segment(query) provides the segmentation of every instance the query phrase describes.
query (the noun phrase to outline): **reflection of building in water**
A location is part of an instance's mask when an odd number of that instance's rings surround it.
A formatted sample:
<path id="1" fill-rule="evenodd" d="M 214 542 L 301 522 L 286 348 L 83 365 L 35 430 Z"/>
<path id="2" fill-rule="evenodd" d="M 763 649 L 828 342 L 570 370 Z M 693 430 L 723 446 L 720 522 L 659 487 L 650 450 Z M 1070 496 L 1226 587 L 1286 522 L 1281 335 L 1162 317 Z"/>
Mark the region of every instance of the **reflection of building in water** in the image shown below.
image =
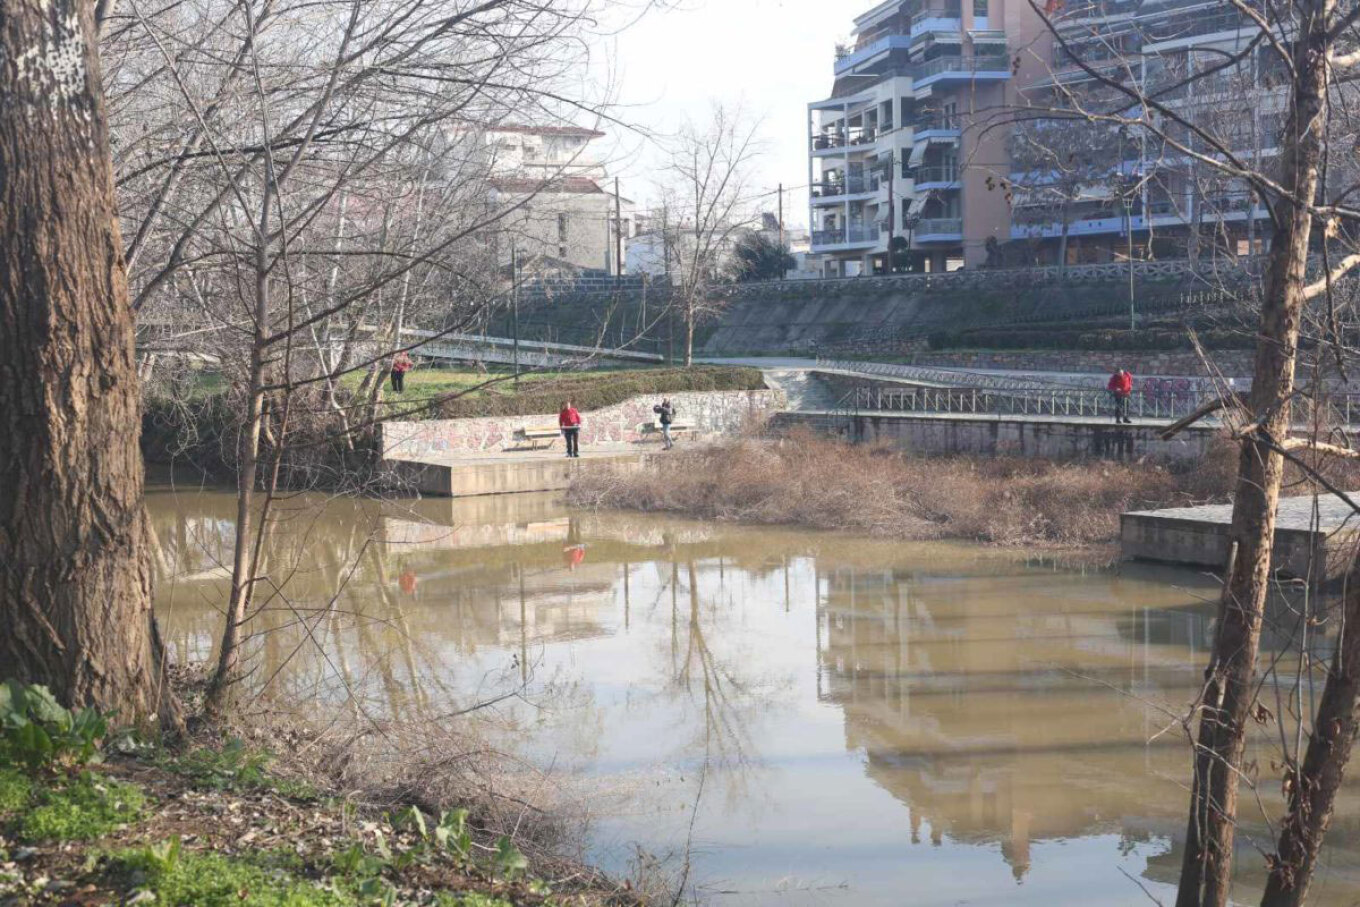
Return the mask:
<path id="1" fill-rule="evenodd" d="M 1160 745 L 1145 745 L 1160 727 L 1143 700 L 1180 704 L 1192 696 L 1201 668 L 1183 641 L 1204 639 L 1203 613 L 1185 608 L 1127 607 L 1123 596 L 1184 606 L 1184 594 L 1146 587 L 1147 596 L 1130 596 L 1115 585 L 1119 578 L 1072 578 L 1019 571 L 999 585 L 994 578 L 938 577 L 889 571 L 824 570 L 818 610 L 820 698 L 844 710 L 847 748 L 866 752 L 868 775 L 910 807 L 913 842 L 924 821 L 935 844 L 944 837 L 997 845 L 1018 879 L 1029 869 L 1031 841 L 1105 832 L 1124 833 L 1124 817 L 1152 815 L 1168 834 L 1184 814 L 1181 788 L 1155 777 L 1178 778 L 1183 771 L 1183 750 L 1173 735 Z"/>

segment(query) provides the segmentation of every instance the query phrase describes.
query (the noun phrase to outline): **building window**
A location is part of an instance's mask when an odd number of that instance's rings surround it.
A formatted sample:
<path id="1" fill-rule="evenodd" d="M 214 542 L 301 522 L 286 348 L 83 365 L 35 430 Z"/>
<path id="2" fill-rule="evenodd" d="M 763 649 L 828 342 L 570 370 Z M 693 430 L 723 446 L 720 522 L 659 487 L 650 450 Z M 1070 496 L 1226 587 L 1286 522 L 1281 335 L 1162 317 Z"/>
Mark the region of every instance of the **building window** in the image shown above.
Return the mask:
<path id="1" fill-rule="evenodd" d="M 557 218 L 558 236 L 559 243 L 565 243 L 567 239 L 568 229 L 568 215 L 565 213 L 559 213 Z"/>
<path id="2" fill-rule="evenodd" d="M 566 245 L 559 245 L 558 250 L 558 258 L 565 260 L 567 256 L 568 252 Z"/>
<path id="3" fill-rule="evenodd" d="M 988 15 L 988 8 L 989 0 L 973 0 L 973 14 L 975 18 L 986 18 Z"/>

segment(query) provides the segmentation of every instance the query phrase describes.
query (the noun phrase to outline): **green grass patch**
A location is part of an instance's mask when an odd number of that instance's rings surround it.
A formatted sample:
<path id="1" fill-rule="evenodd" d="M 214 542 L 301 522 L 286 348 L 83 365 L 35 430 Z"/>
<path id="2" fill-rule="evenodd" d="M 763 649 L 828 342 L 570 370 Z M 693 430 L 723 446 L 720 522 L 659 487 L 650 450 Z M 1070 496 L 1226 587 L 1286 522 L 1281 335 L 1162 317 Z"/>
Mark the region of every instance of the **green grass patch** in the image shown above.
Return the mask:
<path id="1" fill-rule="evenodd" d="M 515 907 L 510 901 L 480 893 L 454 894 L 447 892 L 438 892 L 433 903 L 438 907 Z"/>
<path id="2" fill-rule="evenodd" d="M 0 766 L 0 819 L 19 811 L 29 804 L 33 791 L 33 783 L 26 775 L 15 769 Z"/>
<path id="3" fill-rule="evenodd" d="M 655 396 L 691 391 L 721 391 L 756 390 L 765 388 L 762 372 L 754 368 L 725 366 L 697 366 L 690 368 L 627 369 L 591 372 L 548 373 L 522 377 L 518 391 L 510 380 L 472 394 L 445 400 L 428 413 L 430 418 L 460 418 L 486 416 L 518 416 L 556 413 L 564 400 L 571 399 L 579 410 L 586 412 L 618 404 L 634 396 Z M 403 406 L 413 403 L 412 391 L 416 386 L 408 376 L 408 392 L 400 399 Z M 438 370 L 413 373 L 439 375 Z M 428 399 L 441 394 L 431 393 Z"/>
<path id="4" fill-rule="evenodd" d="M 129 887 L 143 889 L 156 894 L 156 904 L 174 907 L 307 907 L 347 907 L 361 902 L 343 888 L 332 888 L 297 877 L 285 869 L 259 865 L 256 861 L 210 853 L 182 853 L 176 848 L 144 848 L 117 853 L 109 859 L 109 873 Z"/>
<path id="5" fill-rule="evenodd" d="M 269 753 L 248 748 L 241 740 L 233 738 L 219 748 L 202 747 L 177 755 L 163 754 L 157 761 L 161 768 L 185 778 L 197 788 L 210 790 L 240 792 L 269 791 L 296 799 L 313 800 L 318 796 L 315 789 L 305 783 L 279 777 L 269 772 L 268 767 L 273 758 Z"/>
<path id="6" fill-rule="evenodd" d="M 13 831 L 19 839 L 30 842 L 84 840 L 97 838 L 138 819 L 142 813 L 146 798 L 136 786 L 86 772 L 71 779 L 53 782 L 49 787 L 37 783 L 30 789 L 27 810 L 18 817 Z"/>

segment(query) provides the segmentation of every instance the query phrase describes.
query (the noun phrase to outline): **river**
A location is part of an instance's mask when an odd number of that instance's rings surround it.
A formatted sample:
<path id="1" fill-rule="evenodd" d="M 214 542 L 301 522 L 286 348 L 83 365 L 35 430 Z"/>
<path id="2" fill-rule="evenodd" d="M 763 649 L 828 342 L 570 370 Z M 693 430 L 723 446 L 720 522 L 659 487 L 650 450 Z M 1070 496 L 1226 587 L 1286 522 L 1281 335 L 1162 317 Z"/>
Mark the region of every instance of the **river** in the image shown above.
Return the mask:
<path id="1" fill-rule="evenodd" d="M 654 861 L 673 876 L 688 862 L 692 894 L 715 905 L 1135 905 L 1174 901 L 1190 761 L 1178 720 L 1202 679 L 1215 587 L 1194 571 L 1132 566 L 1096 569 L 1038 553 L 939 543 L 899 543 L 832 534 L 711 524 L 630 514 L 570 514 L 550 496 L 386 502 L 299 496 L 279 504 L 279 527 L 267 545 L 268 607 L 249 646 L 250 684 L 305 714 L 397 723 L 494 702 L 465 719 L 500 747 L 544 768 L 589 809 L 585 856 L 621 876 Z M 234 500 L 228 493 L 152 488 L 148 502 L 158 542 L 156 605 L 176 657 L 209 659 L 219 624 L 234 526 Z M 1346 789 L 1311 903 L 1323 907 L 1360 904 L 1360 788 Z M 1254 903 L 1265 873 L 1251 839 L 1268 848 L 1270 836 L 1248 791 L 1236 897 Z M 1265 739 L 1257 743 L 1266 807 L 1278 809 Z M 1268 633 L 1265 655 L 1290 660 Z"/>

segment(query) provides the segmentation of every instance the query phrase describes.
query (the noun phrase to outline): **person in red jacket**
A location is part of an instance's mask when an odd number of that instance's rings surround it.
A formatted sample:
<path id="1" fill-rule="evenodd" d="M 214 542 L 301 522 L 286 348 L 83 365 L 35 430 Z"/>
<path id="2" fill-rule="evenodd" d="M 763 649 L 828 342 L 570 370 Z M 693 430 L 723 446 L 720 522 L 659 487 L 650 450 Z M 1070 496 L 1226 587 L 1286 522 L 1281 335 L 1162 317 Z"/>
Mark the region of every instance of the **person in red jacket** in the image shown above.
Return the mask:
<path id="1" fill-rule="evenodd" d="M 1113 373 L 1106 387 L 1113 396 L 1114 403 L 1115 423 L 1132 424 L 1129 415 L 1129 405 L 1133 384 L 1133 376 L 1126 369 L 1120 368 Z"/>
<path id="2" fill-rule="evenodd" d="M 392 388 L 395 393 L 404 393 L 404 375 L 413 368 L 413 362 L 405 350 L 396 354 L 391 365 L 391 380 Z"/>
<path id="3" fill-rule="evenodd" d="M 579 435 L 582 422 L 580 413 L 574 407 L 571 400 L 567 400 L 559 413 L 559 426 L 565 439 L 567 450 L 567 457 L 579 457 Z"/>

